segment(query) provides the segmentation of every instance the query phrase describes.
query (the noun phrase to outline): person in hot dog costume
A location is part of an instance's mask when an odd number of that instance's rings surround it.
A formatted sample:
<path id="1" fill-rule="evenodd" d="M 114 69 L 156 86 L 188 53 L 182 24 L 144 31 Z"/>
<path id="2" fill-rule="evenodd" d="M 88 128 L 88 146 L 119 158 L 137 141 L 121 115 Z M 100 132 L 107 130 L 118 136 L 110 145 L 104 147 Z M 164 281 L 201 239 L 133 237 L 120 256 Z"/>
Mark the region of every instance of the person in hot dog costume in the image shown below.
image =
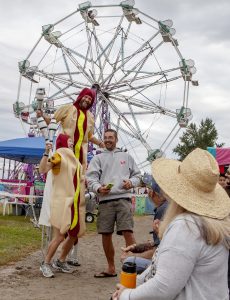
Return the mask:
<path id="1" fill-rule="evenodd" d="M 84 88 L 79 94 L 76 100 L 73 104 L 68 104 L 61 107 L 55 112 L 54 117 L 61 125 L 61 132 L 66 134 L 73 140 L 75 157 L 79 160 L 82 166 L 82 180 L 86 179 L 85 178 L 85 173 L 87 165 L 87 161 L 88 143 L 89 141 L 99 146 L 100 147 L 104 147 L 104 143 L 93 136 L 94 126 L 94 119 L 92 114 L 90 110 L 94 102 L 96 95 L 95 90 L 87 88 Z M 85 229 L 85 209 L 84 211 L 85 205 L 84 197 L 82 197 L 80 202 L 78 202 L 78 217 L 76 225 L 73 230 L 73 234 L 80 236 L 84 233 Z M 51 188 L 50 181 L 51 174 L 48 174 L 46 187 L 45 187 L 43 203 L 44 201 L 44 210 L 41 211 L 41 215 L 40 217 L 39 224 L 48 226 L 47 219 L 49 219 L 49 207 L 45 204 L 47 203 L 46 199 L 49 199 L 50 191 Z M 81 193 L 84 195 L 85 191 L 83 186 Z M 72 261 L 75 266 L 74 258 L 69 260 Z M 73 256 L 75 256 L 74 252 L 73 248 Z M 76 259 L 76 266 L 78 263 Z M 48 122 L 47 117 L 45 120 Z"/>
<path id="2" fill-rule="evenodd" d="M 39 166 L 40 173 L 46 173 L 51 170 L 53 175 L 52 180 L 52 189 L 50 203 L 50 223 L 53 229 L 53 238 L 49 245 L 45 258 L 40 267 L 40 269 L 45 277 L 55 277 L 50 267 L 51 260 L 53 257 L 59 245 L 64 241 L 60 256 L 57 260 L 53 262 L 53 267 L 65 273 L 72 273 L 71 269 L 65 262 L 67 255 L 77 240 L 79 232 L 73 230 L 77 224 L 76 220 L 78 212 L 76 208 L 78 203 L 83 195 L 82 195 L 81 190 L 83 190 L 81 186 L 84 186 L 84 181 L 82 181 L 81 173 L 82 169 L 80 162 L 75 156 L 73 150 L 73 141 L 67 134 L 59 134 L 56 141 L 56 152 L 49 158 L 49 151 L 51 148 L 51 144 L 46 144 L 45 152 Z"/>

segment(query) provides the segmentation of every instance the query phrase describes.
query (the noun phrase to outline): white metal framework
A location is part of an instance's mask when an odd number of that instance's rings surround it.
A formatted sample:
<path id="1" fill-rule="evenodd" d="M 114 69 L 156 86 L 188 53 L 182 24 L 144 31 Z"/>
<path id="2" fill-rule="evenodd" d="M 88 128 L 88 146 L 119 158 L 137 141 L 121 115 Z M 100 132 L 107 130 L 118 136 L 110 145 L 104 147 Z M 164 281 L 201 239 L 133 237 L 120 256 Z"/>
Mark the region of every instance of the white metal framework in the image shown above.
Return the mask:
<path id="1" fill-rule="evenodd" d="M 73 102 L 82 88 L 92 86 L 97 89 L 97 100 L 93 110 L 96 126 L 95 135 L 102 136 L 104 128 L 109 126 L 118 130 L 119 134 L 120 144 L 135 154 L 135 159 L 139 160 L 141 168 L 157 157 L 162 156 L 181 128 L 186 127 L 191 117 L 191 112 L 188 105 L 189 84 L 198 85 L 197 81 L 192 81 L 192 76 L 195 71 L 194 62 L 184 58 L 178 48 L 178 42 L 174 37 L 175 31 L 171 20 L 159 21 L 134 7 L 134 1 L 128 0 L 116 5 L 94 5 L 88 1 L 80 4 L 78 9 L 55 23 L 42 26 L 42 33 L 35 45 L 25 59 L 19 63 L 20 76 L 17 100 L 14 106 L 14 114 L 30 126 L 31 130 L 36 132 L 37 124 L 34 110 L 42 105 L 47 112 L 52 114 L 55 109 L 61 105 Z M 147 151 L 147 155 L 142 152 L 144 147 Z"/>

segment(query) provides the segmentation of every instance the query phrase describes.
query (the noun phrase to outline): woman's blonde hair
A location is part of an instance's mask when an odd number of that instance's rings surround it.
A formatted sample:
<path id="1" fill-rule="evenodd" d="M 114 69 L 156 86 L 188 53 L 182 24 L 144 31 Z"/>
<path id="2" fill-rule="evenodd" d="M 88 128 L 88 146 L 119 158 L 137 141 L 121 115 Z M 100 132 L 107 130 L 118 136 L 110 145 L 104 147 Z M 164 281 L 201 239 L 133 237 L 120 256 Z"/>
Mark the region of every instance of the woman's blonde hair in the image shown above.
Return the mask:
<path id="1" fill-rule="evenodd" d="M 221 220 L 211 218 L 197 215 L 186 210 L 174 201 L 170 200 L 170 202 L 159 228 L 159 238 L 162 239 L 164 233 L 170 223 L 179 215 L 185 213 L 189 214 L 194 220 L 200 232 L 201 236 L 205 241 L 209 245 L 216 245 L 220 243 L 224 243 L 224 245 L 230 250 L 230 218 L 229 216 Z M 187 224 L 189 227 L 188 223 Z"/>

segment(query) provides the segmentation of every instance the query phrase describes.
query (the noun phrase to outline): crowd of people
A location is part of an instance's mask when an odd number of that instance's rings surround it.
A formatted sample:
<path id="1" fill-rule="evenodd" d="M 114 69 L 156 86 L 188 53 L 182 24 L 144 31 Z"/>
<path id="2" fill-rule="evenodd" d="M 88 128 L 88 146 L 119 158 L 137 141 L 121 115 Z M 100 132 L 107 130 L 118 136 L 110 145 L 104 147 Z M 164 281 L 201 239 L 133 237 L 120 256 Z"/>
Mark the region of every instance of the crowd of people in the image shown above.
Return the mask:
<path id="1" fill-rule="evenodd" d="M 131 197 L 133 188 L 143 185 L 141 173 L 132 156 L 117 147 L 118 138 L 117 133 L 114 129 L 107 129 L 104 133 L 103 142 L 93 136 L 94 122 L 90 110 L 95 98 L 95 90 L 86 88 L 81 91 L 74 103 L 59 108 L 55 113 L 54 117 L 61 125 L 61 130 L 57 136 L 55 147 L 47 142 L 43 157 L 40 163 L 40 172 L 49 174 L 50 179 L 46 183 L 46 193 L 44 209 L 51 208 L 46 217 L 53 229 L 53 238 L 40 268 L 44 277 L 54 277 L 52 267 L 66 273 L 72 273 L 71 265 L 78 265 L 78 261 L 68 261 L 68 256 L 77 244 L 79 238 L 85 233 L 85 183 L 89 191 L 97 194 L 98 200 L 97 230 L 102 238 L 102 244 L 107 264 L 107 268 L 94 273 L 94 278 L 117 277 L 117 272 L 114 259 L 116 249 L 113 244 L 113 234 L 115 229 L 117 234 L 124 236 L 124 246 L 121 250 L 121 259 L 123 263 L 135 261 L 137 273 L 137 287 L 131 289 L 119 284 L 113 294 L 112 300 L 145 300 L 170 299 L 181 300 L 202 299 L 225 300 L 229 299 L 228 280 L 228 260 L 230 245 L 230 200 L 226 190 L 230 176 L 230 169 L 224 174 L 219 174 L 219 168 L 214 158 L 206 150 L 196 149 L 189 154 L 182 162 L 163 158 L 155 160 L 152 164 L 151 180 L 145 185 L 148 189 L 149 197 L 155 205 L 153 223 L 145 230 L 151 232 L 152 239 L 141 244 L 136 242 L 133 229 L 134 225 Z M 87 150 L 88 140 L 103 148 L 99 154 L 95 155 L 87 167 Z M 62 248 L 57 260 L 51 262 L 58 248 L 62 242 Z M 44 116 L 45 121 L 49 122 L 48 118 Z M 38 112 L 41 117 L 42 112 Z"/>

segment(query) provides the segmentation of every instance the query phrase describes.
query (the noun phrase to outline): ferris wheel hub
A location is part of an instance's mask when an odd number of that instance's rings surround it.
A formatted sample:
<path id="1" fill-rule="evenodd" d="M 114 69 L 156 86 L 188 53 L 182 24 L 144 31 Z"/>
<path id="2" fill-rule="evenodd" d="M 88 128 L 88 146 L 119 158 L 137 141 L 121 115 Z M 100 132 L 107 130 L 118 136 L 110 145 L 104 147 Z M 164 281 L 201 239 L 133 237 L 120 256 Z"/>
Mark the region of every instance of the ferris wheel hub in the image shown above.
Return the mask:
<path id="1" fill-rule="evenodd" d="M 102 90 L 101 89 L 100 85 L 98 83 L 95 83 L 92 85 L 92 89 L 94 89 L 98 91 Z"/>

